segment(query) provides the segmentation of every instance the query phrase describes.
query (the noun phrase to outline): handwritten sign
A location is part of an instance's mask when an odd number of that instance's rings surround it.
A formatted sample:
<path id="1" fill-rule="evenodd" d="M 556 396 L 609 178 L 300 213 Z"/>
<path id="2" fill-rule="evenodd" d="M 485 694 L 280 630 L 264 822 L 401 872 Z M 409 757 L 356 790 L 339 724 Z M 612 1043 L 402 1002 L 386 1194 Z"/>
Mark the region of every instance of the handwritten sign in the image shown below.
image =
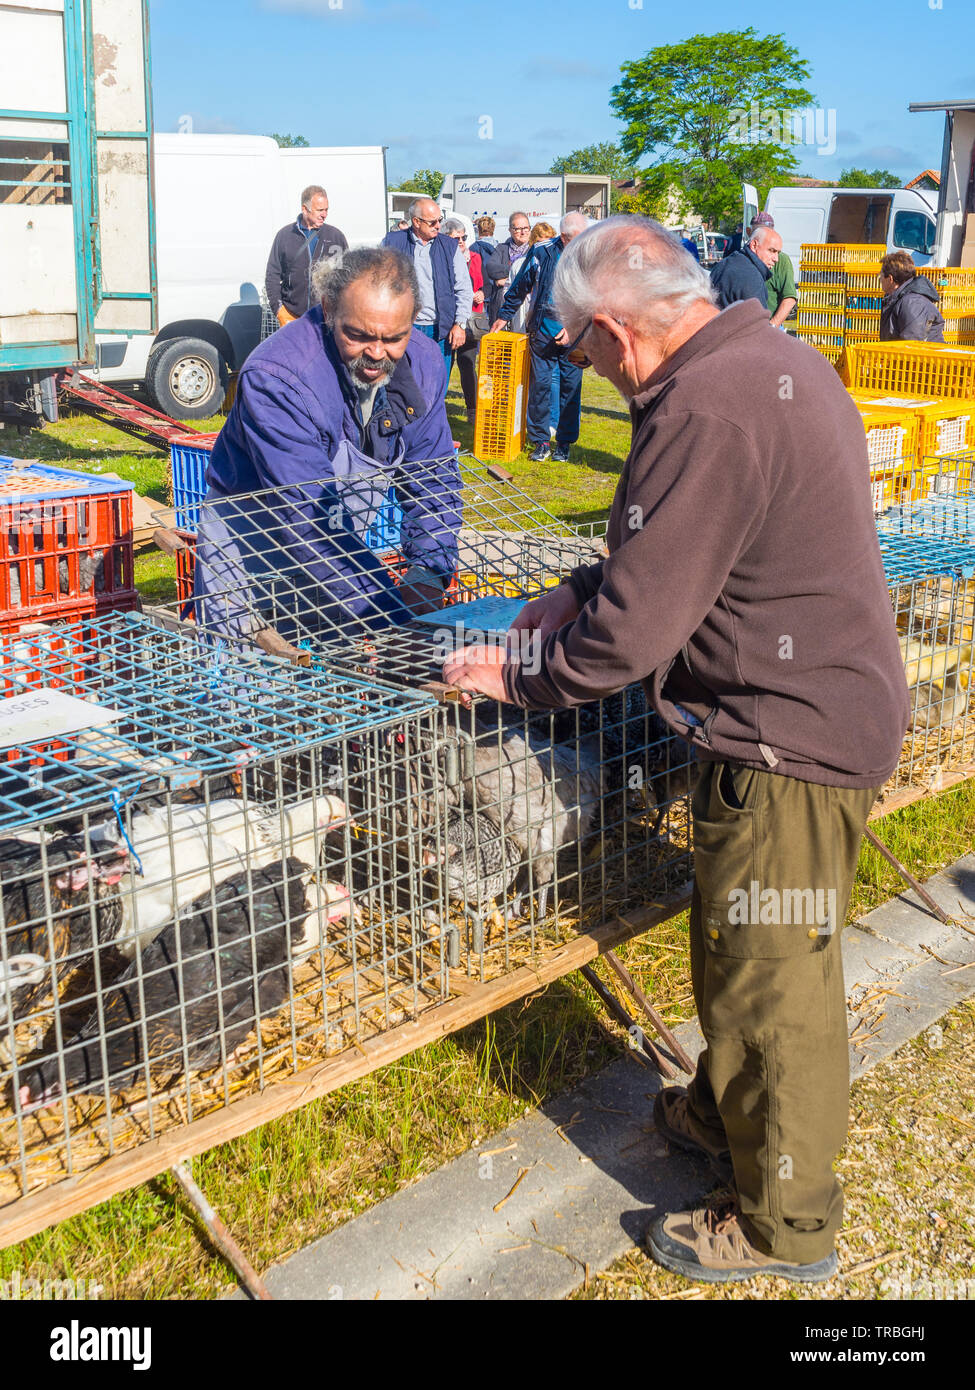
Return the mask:
<path id="1" fill-rule="evenodd" d="M 492 596 L 452 605 L 419 616 L 420 620 L 438 627 L 451 626 L 484 633 L 506 633 L 527 601 L 523 598 L 508 598 Z"/>
<path id="2" fill-rule="evenodd" d="M 124 717 L 120 711 L 81 700 L 57 689 L 40 688 L 0 700 L 0 748 L 16 746 L 28 746 L 54 739 L 85 729 L 99 727 L 112 723 Z"/>

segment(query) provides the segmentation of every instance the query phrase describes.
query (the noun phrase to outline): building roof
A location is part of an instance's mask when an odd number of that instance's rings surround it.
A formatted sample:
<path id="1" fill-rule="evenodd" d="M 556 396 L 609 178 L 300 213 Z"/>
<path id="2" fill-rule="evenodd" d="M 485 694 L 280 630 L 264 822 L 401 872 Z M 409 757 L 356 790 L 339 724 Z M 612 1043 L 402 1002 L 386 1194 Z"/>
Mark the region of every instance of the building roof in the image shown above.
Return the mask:
<path id="1" fill-rule="evenodd" d="M 910 189 L 914 188 L 920 184 L 926 179 L 930 180 L 935 187 L 940 187 L 940 172 L 933 169 L 924 170 L 904 185 L 905 189 Z"/>

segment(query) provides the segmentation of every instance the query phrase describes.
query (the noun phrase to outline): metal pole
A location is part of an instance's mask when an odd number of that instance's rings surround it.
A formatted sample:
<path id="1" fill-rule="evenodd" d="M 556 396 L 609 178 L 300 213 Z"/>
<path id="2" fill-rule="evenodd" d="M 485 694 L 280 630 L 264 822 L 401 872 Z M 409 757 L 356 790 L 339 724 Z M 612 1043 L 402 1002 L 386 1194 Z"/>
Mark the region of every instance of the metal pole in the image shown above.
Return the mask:
<path id="1" fill-rule="evenodd" d="M 864 835 L 877 851 L 882 854 L 934 915 L 945 925 L 952 925 L 952 919 L 946 914 L 905 866 L 883 843 L 867 825 L 864 830 Z"/>
<path id="2" fill-rule="evenodd" d="M 171 1172 L 205 1225 L 216 1248 L 233 1267 L 241 1282 L 253 1298 L 262 1301 L 273 1301 L 272 1296 L 204 1195 L 194 1180 L 189 1167 L 190 1160 L 186 1159 L 172 1167 Z"/>

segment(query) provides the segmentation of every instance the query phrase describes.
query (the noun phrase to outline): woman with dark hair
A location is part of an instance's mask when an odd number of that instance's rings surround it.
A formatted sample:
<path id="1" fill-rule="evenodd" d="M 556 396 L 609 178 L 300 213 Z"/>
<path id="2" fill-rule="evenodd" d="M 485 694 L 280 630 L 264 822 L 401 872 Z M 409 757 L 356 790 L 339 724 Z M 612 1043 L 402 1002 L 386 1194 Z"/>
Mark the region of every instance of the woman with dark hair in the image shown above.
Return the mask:
<path id="1" fill-rule="evenodd" d="M 938 306 L 938 294 L 932 282 L 925 275 L 919 275 L 911 257 L 906 251 L 897 251 L 884 256 L 881 265 L 881 286 L 884 296 L 881 308 L 880 341 L 899 340 L 926 341 L 944 343 L 944 321 Z"/>

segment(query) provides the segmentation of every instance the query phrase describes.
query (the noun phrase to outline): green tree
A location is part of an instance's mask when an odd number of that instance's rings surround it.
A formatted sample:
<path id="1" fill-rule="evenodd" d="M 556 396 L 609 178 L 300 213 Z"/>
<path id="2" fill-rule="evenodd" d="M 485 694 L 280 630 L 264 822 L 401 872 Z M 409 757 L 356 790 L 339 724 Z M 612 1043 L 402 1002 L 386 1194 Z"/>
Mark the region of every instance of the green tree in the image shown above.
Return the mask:
<path id="1" fill-rule="evenodd" d="M 404 191 L 415 191 L 433 199 L 437 198 L 443 183 L 444 177 L 443 172 L 436 170 L 422 169 L 415 172 L 408 178 L 393 186 Z"/>
<path id="2" fill-rule="evenodd" d="M 741 204 L 741 182 L 755 183 L 762 197 L 769 187 L 785 182 L 798 163 L 791 149 L 795 137 L 790 113 L 809 107 L 815 98 L 803 84 L 810 74 L 807 65 L 781 35 L 759 36 L 753 28 L 713 35 L 696 35 L 678 44 L 663 46 L 621 66 L 622 80 L 612 89 L 611 106 L 626 126 L 619 144 L 625 157 L 636 166 L 650 157 L 650 179 L 677 186 L 690 204 L 712 224 L 733 215 Z"/>
<path id="3" fill-rule="evenodd" d="M 845 187 L 881 188 L 888 189 L 902 187 L 902 181 L 897 175 L 886 169 L 876 169 L 869 171 L 862 168 L 850 168 L 842 171 L 836 186 Z"/>
<path id="4" fill-rule="evenodd" d="M 296 135 L 272 133 L 270 138 L 274 139 L 281 148 L 298 148 L 309 147 L 309 140 L 302 135 Z"/>

